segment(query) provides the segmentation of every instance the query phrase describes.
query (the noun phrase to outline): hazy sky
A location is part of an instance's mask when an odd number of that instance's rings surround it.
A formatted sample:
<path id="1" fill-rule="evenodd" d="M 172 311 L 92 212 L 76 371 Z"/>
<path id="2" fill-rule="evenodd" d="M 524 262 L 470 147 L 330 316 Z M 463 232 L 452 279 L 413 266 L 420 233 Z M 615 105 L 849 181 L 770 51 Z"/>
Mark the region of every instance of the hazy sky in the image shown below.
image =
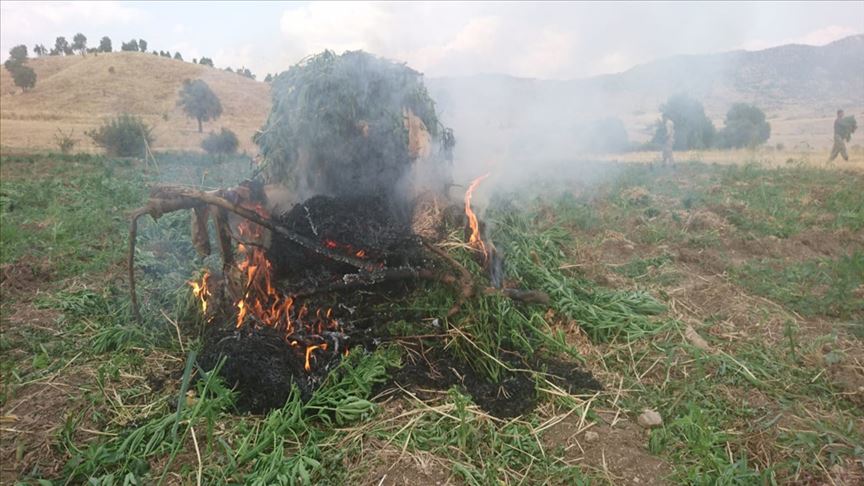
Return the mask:
<path id="1" fill-rule="evenodd" d="M 261 79 L 265 73 L 283 71 L 305 56 L 329 48 L 339 52 L 348 49 L 363 49 L 401 61 L 431 76 L 501 73 L 519 76 L 564 79 L 621 71 L 638 64 L 673 55 L 718 52 L 736 49 L 759 49 L 792 42 L 821 45 L 852 34 L 864 32 L 864 2 L 686 3 L 444 3 L 176 2 L 0 2 L 0 45 L 3 60 L 13 45 L 41 43 L 50 48 L 59 34 L 70 40 L 75 33 L 84 32 L 91 47 L 107 34 L 118 50 L 122 40 L 146 38 L 150 49 L 180 51 L 186 61 L 208 55 L 218 67 L 248 66 Z"/>

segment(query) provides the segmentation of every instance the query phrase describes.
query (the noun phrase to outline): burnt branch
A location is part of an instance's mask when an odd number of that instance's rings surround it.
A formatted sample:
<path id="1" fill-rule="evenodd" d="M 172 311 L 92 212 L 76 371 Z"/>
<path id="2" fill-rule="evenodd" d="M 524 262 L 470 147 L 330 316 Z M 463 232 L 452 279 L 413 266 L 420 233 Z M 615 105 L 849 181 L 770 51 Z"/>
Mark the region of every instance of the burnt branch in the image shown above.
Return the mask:
<path id="1" fill-rule="evenodd" d="M 262 216 L 255 211 L 225 198 L 222 191 L 206 192 L 179 186 L 160 186 L 154 190 L 150 201 L 144 209 L 156 219 L 166 212 L 192 208 L 207 204 L 229 211 L 269 230 L 278 233 L 297 245 L 312 251 L 332 260 L 341 262 L 361 270 L 373 271 L 380 267 L 378 263 L 364 261 L 332 250 L 311 239 L 290 230 L 266 217 Z"/>
<path id="2" fill-rule="evenodd" d="M 340 291 L 372 286 L 384 283 L 408 280 L 423 280 L 436 281 L 448 285 L 453 285 L 457 283 L 457 279 L 453 276 L 448 274 L 440 274 L 428 269 L 416 269 L 407 267 L 399 268 L 386 268 L 367 273 L 348 274 L 343 276 L 341 280 L 325 285 L 301 289 L 288 293 L 293 297 L 308 297 L 313 295 Z"/>
<path id="3" fill-rule="evenodd" d="M 146 205 L 133 211 L 130 215 L 128 269 L 130 285 L 130 297 L 134 319 L 140 323 L 141 318 L 135 286 L 134 255 L 137 236 L 137 224 L 140 217 L 148 213 L 154 220 L 167 213 L 188 209 L 201 211 L 209 205 L 216 207 L 216 223 L 223 260 L 223 266 L 227 267 L 234 259 L 230 244 L 231 237 L 225 212 L 230 212 L 283 236 L 295 244 L 332 260 L 347 264 L 364 272 L 371 273 L 381 269 L 381 264 L 366 261 L 336 252 L 321 245 L 317 242 L 294 232 L 280 225 L 250 209 L 223 196 L 232 196 L 230 192 L 220 191 L 206 192 L 182 186 L 156 186 L 151 191 L 151 196 Z"/>
<path id="4" fill-rule="evenodd" d="M 443 250 L 428 242 L 424 241 L 425 247 L 446 261 L 459 272 L 460 277 L 458 282 L 460 286 L 460 292 L 457 296 L 457 300 L 448 312 L 448 318 L 456 315 L 461 309 L 461 307 L 465 300 L 472 297 L 475 293 L 475 286 L 473 277 L 469 271 L 462 265 Z"/>

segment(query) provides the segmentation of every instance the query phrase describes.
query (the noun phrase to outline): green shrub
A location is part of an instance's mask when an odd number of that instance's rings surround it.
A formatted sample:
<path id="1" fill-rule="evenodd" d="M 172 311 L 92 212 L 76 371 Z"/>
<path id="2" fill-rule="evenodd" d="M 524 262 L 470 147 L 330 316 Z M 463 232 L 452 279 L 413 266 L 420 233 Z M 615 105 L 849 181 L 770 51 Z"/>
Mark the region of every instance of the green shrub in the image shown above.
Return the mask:
<path id="1" fill-rule="evenodd" d="M 239 144 L 238 139 L 235 133 L 228 129 L 222 128 L 220 132 L 212 132 L 201 142 L 201 148 L 210 154 L 231 154 L 236 153 Z"/>
<path id="2" fill-rule="evenodd" d="M 122 156 L 144 156 L 146 147 L 154 141 L 151 132 L 151 128 L 145 124 L 141 118 L 126 113 L 115 118 L 107 120 L 97 129 L 86 132 L 95 144 L 103 148 L 109 155 Z"/>
<path id="3" fill-rule="evenodd" d="M 717 147 L 722 148 L 754 148 L 764 143 L 769 139 L 771 132 L 770 124 L 766 120 L 765 113 L 756 106 L 743 103 L 735 103 L 726 114 L 725 126 L 718 134 Z"/>
<path id="4" fill-rule="evenodd" d="M 701 102 L 686 95 L 681 94 L 672 96 L 659 107 L 664 119 L 671 119 L 674 124 L 674 150 L 700 150 L 708 148 L 713 145 L 716 133 L 716 129 L 711 121 L 706 115 Z M 652 142 L 661 147 L 665 142 L 667 135 L 664 120 L 658 120 L 655 126 L 655 132 Z"/>

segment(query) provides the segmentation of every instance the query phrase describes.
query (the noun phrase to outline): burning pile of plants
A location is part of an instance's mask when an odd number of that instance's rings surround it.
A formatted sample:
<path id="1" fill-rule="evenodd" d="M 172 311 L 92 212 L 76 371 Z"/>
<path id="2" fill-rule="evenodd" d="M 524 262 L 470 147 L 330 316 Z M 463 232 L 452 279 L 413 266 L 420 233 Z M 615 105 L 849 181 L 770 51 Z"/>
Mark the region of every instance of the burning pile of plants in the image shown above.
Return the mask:
<path id="1" fill-rule="evenodd" d="M 209 269 L 189 284 L 206 323 L 199 363 L 205 369 L 218 368 L 225 381 L 239 392 L 238 409 L 259 412 L 282 406 L 295 388 L 307 399 L 347 354 L 373 349 L 387 341 L 399 341 L 413 362 L 394 375 L 403 381 L 445 387 L 461 383 L 477 394 L 476 401 L 503 414 L 519 414 L 531 406 L 536 395 L 533 376 L 510 371 L 526 367 L 564 370 L 561 386 L 599 386 L 590 376 L 561 361 L 539 361 L 513 343 L 537 339 L 502 330 L 496 344 L 488 343 L 466 353 L 465 343 L 478 346 L 451 322 L 469 302 L 494 298 L 519 301 L 514 305 L 550 304 L 547 293 L 518 289 L 518 282 L 505 282 L 503 259 L 472 208 L 472 193 L 486 176 L 471 182 L 460 201 L 450 202 L 448 191 L 454 139 L 451 131 L 440 127 L 420 74 L 406 67 L 357 51 L 339 56 L 326 52 L 309 59 L 277 77 L 273 84 L 273 110 L 256 139 L 264 158 L 254 176 L 236 187 L 206 192 L 178 186 L 155 186 L 147 205 L 134 213 L 131 223 L 129 265 L 133 310 L 139 315 L 135 287 L 134 256 L 138 217 L 148 214 L 155 219 L 168 212 L 186 209 L 192 212 L 192 241 L 201 255 L 211 253 L 211 228 L 221 256 L 221 268 Z M 448 289 L 450 303 L 445 313 L 428 313 L 407 303 L 410 295 L 442 295 L 432 289 Z M 545 333 L 526 321 L 524 333 Z M 484 335 L 495 332 L 496 323 L 486 321 Z M 426 338 L 439 343 L 428 350 Z M 520 406 L 500 406 L 510 400 Z M 414 332 L 393 332 L 400 327 Z"/>

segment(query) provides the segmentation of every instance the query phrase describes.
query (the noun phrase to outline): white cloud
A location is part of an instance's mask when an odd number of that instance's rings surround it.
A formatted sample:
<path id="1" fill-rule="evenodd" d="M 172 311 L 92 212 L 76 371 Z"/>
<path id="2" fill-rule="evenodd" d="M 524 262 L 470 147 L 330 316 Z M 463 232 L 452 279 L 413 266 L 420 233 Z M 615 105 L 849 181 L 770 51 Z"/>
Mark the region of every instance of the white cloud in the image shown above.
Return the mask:
<path id="1" fill-rule="evenodd" d="M 187 41 L 181 41 L 170 45 L 167 50 L 172 56 L 177 52 L 179 52 L 185 61 L 190 62 L 194 59 L 200 59 L 202 56 L 200 51 L 196 45 Z"/>
<path id="2" fill-rule="evenodd" d="M 803 35 L 797 37 L 787 38 L 777 41 L 771 41 L 763 39 L 755 39 L 745 42 L 738 48 L 752 51 L 765 49 L 787 44 L 797 44 L 822 46 L 843 38 L 853 35 L 860 34 L 861 30 L 846 26 L 834 25 L 830 25 L 825 27 L 817 29 Z"/>
<path id="3" fill-rule="evenodd" d="M 64 2 L 3 2 L 0 11 L 4 20 L 3 31 L 11 30 L 10 34 L 23 33 L 37 29 L 41 30 L 47 27 L 55 27 L 73 23 L 83 22 L 89 25 L 102 25 L 118 23 L 128 23 L 143 16 L 144 12 L 118 1 L 97 2 L 93 1 L 68 1 Z"/>
<path id="4" fill-rule="evenodd" d="M 861 30 L 843 26 L 832 25 L 811 32 L 795 40 L 794 43 L 820 46 L 825 45 L 848 36 L 858 34 Z"/>
<path id="5" fill-rule="evenodd" d="M 620 50 L 616 50 L 603 55 L 597 62 L 591 72 L 594 75 L 621 72 L 633 66 L 635 63 L 630 55 Z"/>
<path id="6" fill-rule="evenodd" d="M 250 60 L 253 59 L 253 55 L 255 50 L 253 44 L 244 44 L 244 45 L 218 50 L 213 58 L 215 65 L 220 68 L 230 67 L 233 69 L 244 67 L 250 67 Z M 258 75 L 257 71 L 255 74 Z"/>
<path id="7" fill-rule="evenodd" d="M 525 77 L 548 78 L 556 78 L 566 76 L 566 69 L 569 69 L 574 59 L 573 52 L 578 43 L 577 37 L 571 33 L 554 28 L 546 28 L 537 35 L 537 39 L 525 45 L 523 51 L 511 61 L 512 72 Z"/>
<path id="8" fill-rule="evenodd" d="M 369 49 L 376 43 L 382 33 L 386 33 L 388 25 L 393 19 L 386 5 L 374 3 L 346 2 L 315 2 L 302 7 L 289 9 L 283 12 L 280 22 L 281 32 L 293 49 L 307 53 L 311 53 L 329 49 L 339 52 L 346 50 Z"/>
<path id="9" fill-rule="evenodd" d="M 85 32 L 87 28 L 94 26 L 110 26 L 125 25 L 147 19 L 147 15 L 144 11 L 118 1 L 95 2 L 91 1 L 39 2 L 23 2 L 3 1 L 0 6 L 0 54 L 5 58 L 9 49 L 12 45 L 23 43 L 30 45 L 37 43 L 51 44 L 56 36 L 65 35 L 69 41 L 76 32 Z M 91 44 L 98 38 L 94 34 Z"/>

